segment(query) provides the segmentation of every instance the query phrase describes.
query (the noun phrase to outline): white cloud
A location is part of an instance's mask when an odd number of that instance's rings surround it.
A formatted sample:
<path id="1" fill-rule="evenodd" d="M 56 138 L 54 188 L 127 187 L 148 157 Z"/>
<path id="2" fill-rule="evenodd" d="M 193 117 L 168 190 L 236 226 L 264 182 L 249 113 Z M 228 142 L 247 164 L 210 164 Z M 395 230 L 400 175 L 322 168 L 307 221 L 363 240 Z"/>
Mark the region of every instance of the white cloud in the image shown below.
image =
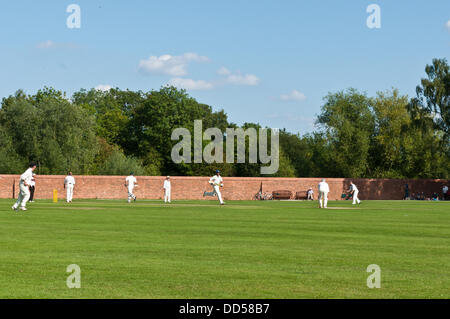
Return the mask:
<path id="1" fill-rule="evenodd" d="M 225 75 L 230 75 L 231 73 L 231 71 L 224 67 L 221 67 L 217 72 L 217 74 L 227 76 Z"/>
<path id="2" fill-rule="evenodd" d="M 179 88 L 191 90 L 208 90 L 213 88 L 214 86 L 213 84 L 207 81 L 201 80 L 196 80 L 184 78 L 179 78 L 179 77 L 171 79 L 167 84 Z"/>
<path id="3" fill-rule="evenodd" d="M 36 45 L 37 48 L 40 49 L 74 49 L 79 48 L 79 45 L 72 43 L 62 43 L 55 42 L 51 40 L 46 40 L 48 41 L 41 42 Z"/>
<path id="4" fill-rule="evenodd" d="M 306 98 L 305 94 L 296 90 L 293 90 L 291 93 L 287 94 L 282 94 L 279 98 L 283 101 L 295 101 L 297 102 L 305 100 Z"/>
<path id="5" fill-rule="evenodd" d="M 217 72 L 217 74 L 223 77 L 224 77 L 225 84 L 226 83 L 237 85 L 243 85 L 254 86 L 259 84 L 260 80 L 258 77 L 252 74 L 242 74 L 241 72 L 237 71 L 238 72 L 233 72 L 228 69 L 224 67 L 221 67 Z"/>
<path id="6" fill-rule="evenodd" d="M 231 74 L 227 76 L 227 82 L 232 84 L 253 86 L 258 85 L 260 81 L 259 78 L 254 75 L 250 74 Z"/>
<path id="7" fill-rule="evenodd" d="M 38 43 L 37 48 L 41 49 L 52 48 L 56 46 L 56 45 L 53 41 L 49 40 L 45 41 L 40 43 Z"/>
<path id="8" fill-rule="evenodd" d="M 272 113 L 264 115 L 266 118 L 273 119 L 287 120 L 290 121 L 302 122 L 313 125 L 315 121 L 315 118 L 301 115 L 294 113 Z"/>
<path id="9" fill-rule="evenodd" d="M 150 56 L 148 59 L 144 59 L 139 62 L 139 70 L 147 73 L 162 74 L 173 76 L 182 76 L 187 75 L 187 67 L 190 62 L 205 62 L 209 61 L 208 57 L 199 55 L 195 53 L 186 53 L 179 56 L 174 56 L 166 54 L 159 56 Z"/>
<path id="10" fill-rule="evenodd" d="M 95 90 L 106 91 L 108 91 L 113 87 L 110 85 L 99 84 L 101 85 L 97 85 L 95 88 Z"/>
<path id="11" fill-rule="evenodd" d="M 448 20 L 446 24 L 446 27 L 449 32 L 450 30 L 450 20 Z"/>
<path id="12" fill-rule="evenodd" d="M 193 90 L 208 90 L 220 85 L 228 84 L 241 85 L 253 86 L 258 85 L 260 81 L 258 77 L 252 74 L 242 74 L 239 72 L 233 72 L 228 69 L 222 66 L 216 73 L 221 76 L 219 80 L 213 81 L 195 80 L 186 78 L 176 77 L 171 79 L 168 83 L 168 85 L 172 85 L 176 87 L 181 88 Z"/>

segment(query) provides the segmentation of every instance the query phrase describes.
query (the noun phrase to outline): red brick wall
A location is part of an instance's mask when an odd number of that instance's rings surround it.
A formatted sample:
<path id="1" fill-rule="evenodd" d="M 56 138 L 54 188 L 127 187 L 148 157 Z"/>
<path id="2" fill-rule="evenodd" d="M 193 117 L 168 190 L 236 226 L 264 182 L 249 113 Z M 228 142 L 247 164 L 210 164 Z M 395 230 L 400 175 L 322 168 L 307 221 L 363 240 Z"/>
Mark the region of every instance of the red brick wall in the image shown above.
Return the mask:
<path id="1" fill-rule="evenodd" d="M 317 195 L 317 185 L 322 178 L 258 178 L 224 177 L 224 186 L 221 191 L 225 199 L 232 200 L 251 200 L 259 190 L 262 182 L 263 192 L 271 192 L 277 190 L 291 190 L 294 198 L 296 191 L 305 191 L 311 186 Z M 360 199 L 402 199 L 404 192 L 404 184 L 409 183 L 410 193 L 423 192 L 429 197 L 435 191 L 441 195 L 443 184 L 450 186 L 449 180 L 401 180 L 379 179 L 352 179 L 360 191 Z M 124 185 L 125 181 L 125 176 L 75 176 L 76 182 L 74 193 L 74 198 L 125 199 L 127 195 L 127 191 Z M 203 199 L 202 195 L 205 190 L 212 191 L 208 182 L 210 177 L 171 177 L 172 185 L 172 199 Z M 53 197 L 53 189 L 57 189 L 59 199 L 65 198 L 65 193 L 63 187 L 64 176 L 48 175 L 36 176 L 36 186 L 35 199 L 49 199 Z M 165 177 L 155 176 L 137 176 L 138 186 L 135 190 L 136 197 L 144 199 L 163 199 L 163 191 L 162 186 Z M 15 181 L 17 198 L 19 175 L 0 175 L 0 198 L 12 198 L 13 185 Z M 336 178 L 327 179 L 330 187 L 329 199 L 339 199 L 343 191 L 347 189 L 351 179 Z M 216 199 L 207 196 L 206 199 Z"/>

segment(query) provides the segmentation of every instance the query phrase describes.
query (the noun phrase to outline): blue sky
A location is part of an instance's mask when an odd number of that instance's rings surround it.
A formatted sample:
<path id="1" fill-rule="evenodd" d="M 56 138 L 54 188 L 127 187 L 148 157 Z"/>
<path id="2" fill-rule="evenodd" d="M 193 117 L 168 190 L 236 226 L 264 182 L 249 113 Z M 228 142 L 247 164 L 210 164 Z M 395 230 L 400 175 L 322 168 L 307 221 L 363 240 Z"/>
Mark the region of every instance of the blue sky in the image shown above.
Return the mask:
<path id="1" fill-rule="evenodd" d="M 319 113 L 323 98 L 327 93 L 354 87 L 371 95 L 396 86 L 402 94 L 414 95 L 415 87 L 424 75 L 424 66 L 436 57 L 450 59 L 450 0 L 422 1 L 401 0 L 305 1 L 232 1 L 193 0 L 189 1 L 144 1 L 82 0 L 27 1 L 19 0 L 1 4 L 0 16 L 0 97 L 6 97 L 21 88 L 30 94 L 47 85 L 65 91 L 70 95 L 81 88 L 106 87 L 149 91 L 170 83 L 186 88 L 191 96 L 217 110 L 223 108 L 234 123 L 255 122 L 274 128 L 285 128 L 292 132 L 312 132 L 315 115 Z M 67 6 L 74 3 L 81 7 L 81 29 L 70 29 L 66 26 Z M 381 29 L 369 29 L 366 24 L 368 4 L 378 4 L 381 10 Z"/>

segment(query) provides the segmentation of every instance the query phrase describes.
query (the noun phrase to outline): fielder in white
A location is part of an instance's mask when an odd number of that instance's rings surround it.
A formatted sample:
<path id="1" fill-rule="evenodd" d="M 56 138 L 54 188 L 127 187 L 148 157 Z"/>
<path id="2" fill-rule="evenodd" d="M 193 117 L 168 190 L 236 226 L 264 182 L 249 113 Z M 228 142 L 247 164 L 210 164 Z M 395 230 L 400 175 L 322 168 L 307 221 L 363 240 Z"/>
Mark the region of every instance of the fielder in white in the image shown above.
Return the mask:
<path id="1" fill-rule="evenodd" d="M 327 208 L 328 196 L 329 191 L 329 186 L 326 182 L 325 179 L 321 179 L 323 180 L 318 184 L 318 191 L 319 195 L 318 196 L 319 204 L 319 208 Z M 322 200 L 323 198 L 323 202 L 322 204 Z"/>
<path id="2" fill-rule="evenodd" d="M 310 187 L 307 192 L 307 200 L 314 200 L 314 193 L 312 187 Z"/>
<path id="3" fill-rule="evenodd" d="M 32 175 L 32 179 L 31 179 L 29 188 L 30 192 L 29 202 L 32 203 L 34 202 L 35 184 L 36 186 L 35 178 L 36 174 L 34 172 Z"/>
<path id="4" fill-rule="evenodd" d="M 20 191 L 19 192 L 18 198 L 16 202 L 12 207 L 12 209 L 16 211 L 19 209 L 19 204 L 20 206 L 20 210 L 27 211 L 26 204 L 30 196 L 29 186 L 33 177 L 33 172 L 36 168 L 36 164 L 34 163 L 30 163 L 29 168 L 20 176 L 19 187 Z"/>
<path id="5" fill-rule="evenodd" d="M 165 180 L 164 181 L 163 187 L 164 191 L 164 202 L 167 203 L 167 202 L 170 203 L 171 201 L 171 187 L 170 176 L 167 176 Z"/>
<path id="6" fill-rule="evenodd" d="M 216 175 L 210 178 L 209 183 L 210 184 L 213 186 L 213 192 L 204 192 L 203 196 L 213 196 L 217 195 L 218 199 L 219 199 L 220 205 L 224 205 L 224 204 L 220 190 L 220 187 L 223 187 L 223 180 L 221 176 L 220 175 L 220 171 L 218 170 L 216 170 Z"/>
<path id="7" fill-rule="evenodd" d="M 125 182 L 125 186 L 127 187 L 128 193 L 128 203 L 130 203 L 132 198 L 135 202 L 137 198 L 136 197 L 133 193 L 135 186 L 139 186 L 137 184 L 137 179 L 135 178 L 133 173 L 130 173 L 130 176 L 126 177 Z"/>
<path id="8" fill-rule="evenodd" d="M 358 197 L 359 191 L 355 184 L 352 182 L 350 182 L 350 185 L 349 192 L 352 193 L 353 199 L 353 203 L 351 204 L 355 205 L 356 203 L 358 204 L 362 203 L 361 202 Z"/>
<path id="9" fill-rule="evenodd" d="M 64 181 L 64 187 L 66 190 L 66 199 L 67 203 L 71 203 L 73 198 L 73 192 L 75 185 L 75 180 L 73 176 L 72 177 L 72 172 L 69 172 Z"/>

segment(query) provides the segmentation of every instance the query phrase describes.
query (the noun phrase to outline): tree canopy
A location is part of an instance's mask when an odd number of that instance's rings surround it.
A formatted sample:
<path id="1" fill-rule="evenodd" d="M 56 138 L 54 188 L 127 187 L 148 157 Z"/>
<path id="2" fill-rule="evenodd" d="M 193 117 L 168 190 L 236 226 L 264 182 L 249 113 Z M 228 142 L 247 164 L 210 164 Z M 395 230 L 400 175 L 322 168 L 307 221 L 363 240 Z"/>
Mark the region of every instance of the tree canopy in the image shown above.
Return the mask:
<path id="1" fill-rule="evenodd" d="M 186 128 L 194 137 L 194 120 L 202 120 L 203 129 L 216 127 L 223 132 L 228 128 L 239 128 L 236 124 L 230 122 L 224 110 L 214 111 L 212 107 L 199 102 L 184 91 L 169 86 L 147 92 L 124 90 L 115 88 L 105 91 L 83 89 L 68 97 L 62 91 L 45 87 L 31 96 L 20 90 L 2 100 L 0 111 L 0 173 L 21 173 L 29 161 L 36 161 L 39 165 L 38 174 L 64 174 L 69 170 L 76 174 L 126 175 L 131 171 L 138 175 L 209 175 L 218 168 L 227 176 L 261 176 L 259 163 L 227 163 L 224 158 L 223 163 L 175 163 L 171 157 L 171 150 L 178 141 L 170 139 L 175 128 Z M 304 135 L 295 134 L 282 129 L 279 133 L 279 171 L 271 176 L 300 177 L 324 176 L 333 177 L 406 178 L 448 178 L 450 169 L 450 79 L 449 66 L 446 59 L 435 59 L 425 69 L 426 77 L 420 80 L 413 98 L 403 95 L 396 88 L 370 96 L 353 88 L 331 93 L 324 97 L 320 113 L 316 117 L 317 130 Z M 261 127 L 258 123 L 246 123 L 241 126 L 245 130 L 252 128 L 258 132 Z M 245 139 L 247 159 L 249 154 L 249 137 Z M 226 134 L 220 142 L 226 153 Z M 209 141 L 202 141 L 203 148 Z"/>

